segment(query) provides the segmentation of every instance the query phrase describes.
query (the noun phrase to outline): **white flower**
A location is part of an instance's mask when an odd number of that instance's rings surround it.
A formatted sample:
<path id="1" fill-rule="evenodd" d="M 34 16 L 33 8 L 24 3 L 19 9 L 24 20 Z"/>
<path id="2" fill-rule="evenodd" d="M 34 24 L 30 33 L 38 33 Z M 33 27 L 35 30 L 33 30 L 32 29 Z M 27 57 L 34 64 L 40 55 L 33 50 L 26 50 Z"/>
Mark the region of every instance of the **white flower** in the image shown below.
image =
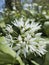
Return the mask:
<path id="1" fill-rule="evenodd" d="M 37 3 L 33 3 L 33 6 L 38 6 L 38 4 Z"/>
<path id="2" fill-rule="evenodd" d="M 13 14 L 15 14 L 15 11 L 12 11 Z"/>
<path id="3" fill-rule="evenodd" d="M 23 18 L 20 18 L 18 21 L 16 18 L 16 22 L 15 20 L 13 24 L 17 27 L 20 28 L 21 34 L 19 34 L 17 40 L 19 42 L 16 42 L 16 46 L 12 49 L 15 49 L 19 55 L 22 54 L 26 57 L 28 53 L 32 53 L 37 54 L 40 56 L 44 55 L 47 51 L 45 50 L 46 48 L 46 44 L 49 42 L 46 42 L 46 40 L 42 38 L 41 39 L 41 34 L 43 33 L 34 33 L 37 31 L 41 28 L 41 24 L 40 26 L 39 23 L 34 22 L 34 18 L 33 20 L 31 19 L 27 19 L 27 21 L 23 21 Z"/>
<path id="4" fill-rule="evenodd" d="M 16 6 L 13 6 L 13 10 L 16 10 Z"/>
<path id="5" fill-rule="evenodd" d="M 23 18 L 22 18 L 19 20 L 15 19 L 14 23 L 13 24 L 18 27 L 20 28 L 24 26 Z"/>
<path id="6" fill-rule="evenodd" d="M 31 39 L 31 35 L 27 34 L 27 37 L 24 38 L 25 41 L 29 41 Z"/>
<path id="7" fill-rule="evenodd" d="M 34 37 L 41 37 L 42 33 L 38 33 L 34 35 L 36 36 Z"/>
<path id="8" fill-rule="evenodd" d="M 42 14 L 45 15 L 46 15 L 46 11 L 43 11 Z"/>
<path id="9" fill-rule="evenodd" d="M 19 42 L 20 41 L 22 41 L 22 38 L 20 34 L 18 37 Z"/>
<path id="10" fill-rule="evenodd" d="M 10 35 L 6 35 L 6 39 L 9 46 L 12 47 L 13 47 L 14 40 L 13 39 L 11 35 L 9 34 Z"/>
<path id="11" fill-rule="evenodd" d="M 10 33 L 14 32 L 13 31 L 12 26 L 11 25 L 7 25 L 6 28 L 6 30 Z"/>

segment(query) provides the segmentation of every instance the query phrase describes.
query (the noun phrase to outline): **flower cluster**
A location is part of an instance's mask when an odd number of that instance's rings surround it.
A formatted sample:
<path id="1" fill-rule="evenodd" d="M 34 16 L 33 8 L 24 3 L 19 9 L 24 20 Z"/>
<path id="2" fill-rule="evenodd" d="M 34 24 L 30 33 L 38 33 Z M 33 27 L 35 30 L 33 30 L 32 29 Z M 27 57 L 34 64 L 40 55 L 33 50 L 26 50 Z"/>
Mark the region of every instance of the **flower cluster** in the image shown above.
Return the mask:
<path id="1" fill-rule="evenodd" d="M 14 51 L 15 49 L 18 55 L 20 55 L 21 54 L 25 56 L 26 58 L 27 54 L 28 54 L 32 53 L 36 55 L 37 54 L 40 56 L 44 55 L 47 51 L 44 49 L 46 49 L 46 45 L 47 41 L 46 43 L 45 39 L 41 38 L 41 33 L 37 33 L 37 31 L 41 28 L 41 24 L 40 26 L 39 23 L 34 22 L 34 19 L 27 19 L 27 21 L 24 21 L 23 18 L 18 19 L 20 20 L 15 19 L 15 21 L 11 23 L 13 24 L 17 27 L 19 28 L 21 33 L 18 35 L 17 39 L 16 46 L 13 47 Z"/>

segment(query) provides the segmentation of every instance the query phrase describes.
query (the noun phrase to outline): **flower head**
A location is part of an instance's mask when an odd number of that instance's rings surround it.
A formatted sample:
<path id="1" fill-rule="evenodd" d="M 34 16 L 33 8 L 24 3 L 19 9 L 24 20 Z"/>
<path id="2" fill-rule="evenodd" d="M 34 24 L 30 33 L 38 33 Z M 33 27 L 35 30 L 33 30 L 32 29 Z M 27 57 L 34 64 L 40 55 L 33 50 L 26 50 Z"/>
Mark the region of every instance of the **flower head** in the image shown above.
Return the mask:
<path id="1" fill-rule="evenodd" d="M 33 21 L 35 20 L 31 19 L 27 19 L 27 21 L 24 21 L 23 18 L 19 18 L 21 19 L 14 21 L 14 23 L 13 24 L 20 29 L 21 33 L 20 35 L 19 33 L 17 40 L 19 42 L 16 42 L 16 45 L 13 49 L 17 51 L 18 55 L 23 54 L 26 58 L 27 54 L 31 53 L 36 54 L 38 54 L 40 56 L 44 55 L 47 51 L 45 50 L 46 46 L 47 41 L 46 43 L 45 39 L 41 38 L 41 34 L 43 33 L 37 33 L 38 30 L 41 29 L 41 25 L 38 25 L 40 24 Z"/>

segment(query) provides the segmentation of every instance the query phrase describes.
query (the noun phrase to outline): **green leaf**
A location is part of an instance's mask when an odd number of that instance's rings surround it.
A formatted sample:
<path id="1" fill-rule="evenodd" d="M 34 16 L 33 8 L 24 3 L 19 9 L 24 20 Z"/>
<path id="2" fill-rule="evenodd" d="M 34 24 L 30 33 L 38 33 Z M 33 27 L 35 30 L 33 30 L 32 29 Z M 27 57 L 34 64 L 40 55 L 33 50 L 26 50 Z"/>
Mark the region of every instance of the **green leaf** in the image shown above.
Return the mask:
<path id="1" fill-rule="evenodd" d="M 18 56 L 16 59 L 19 61 L 20 65 L 25 65 L 21 58 Z"/>
<path id="2" fill-rule="evenodd" d="M 49 21 L 46 21 L 44 24 L 43 29 L 44 27 L 44 31 L 49 38 Z"/>
<path id="3" fill-rule="evenodd" d="M 35 65 L 40 65 L 38 63 L 32 60 L 30 61 Z"/>
<path id="4" fill-rule="evenodd" d="M 0 26 L 1 28 L 5 27 L 5 23 L 4 22 L 0 22 Z"/>
<path id="5" fill-rule="evenodd" d="M 13 49 L 8 46 L 8 45 L 5 37 L 0 37 L 0 63 L 14 63 L 15 61 L 16 53 L 12 50 Z"/>

